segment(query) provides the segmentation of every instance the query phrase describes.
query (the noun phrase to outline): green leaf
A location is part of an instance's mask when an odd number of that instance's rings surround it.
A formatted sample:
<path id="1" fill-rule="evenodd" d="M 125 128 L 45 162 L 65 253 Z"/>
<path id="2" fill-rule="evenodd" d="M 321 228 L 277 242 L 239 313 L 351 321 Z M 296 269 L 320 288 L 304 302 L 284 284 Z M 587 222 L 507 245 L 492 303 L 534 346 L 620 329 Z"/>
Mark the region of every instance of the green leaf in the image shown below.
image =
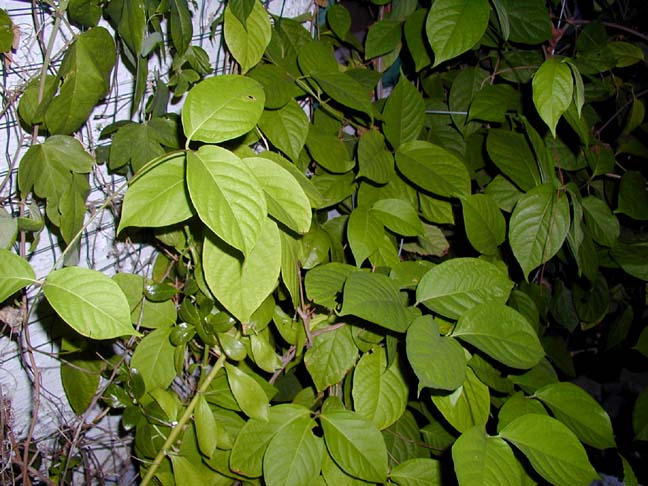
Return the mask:
<path id="1" fill-rule="evenodd" d="M 398 235 L 409 236 L 414 236 L 421 235 L 425 232 L 423 226 L 414 207 L 408 201 L 401 199 L 381 199 L 373 204 L 371 211 L 386 227 Z"/>
<path id="2" fill-rule="evenodd" d="M 380 430 L 384 429 L 398 420 L 405 410 L 408 396 L 408 387 L 401 372 L 398 360 L 387 366 L 387 356 L 384 348 L 378 348 L 374 353 L 365 353 L 357 364 L 353 376 L 353 383 L 352 394 L 355 411 L 369 420 Z"/>
<path id="3" fill-rule="evenodd" d="M 555 190 L 551 184 L 544 184 L 533 189 L 520 198 L 513 212 L 509 225 L 509 239 L 512 250 L 523 271 L 526 279 L 532 270 L 546 262 L 558 252 L 566 238 L 570 223 L 570 216 L 569 203 L 566 195 Z"/>
<path id="4" fill-rule="evenodd" d="M 488 155 L 498 168 L 519 187 L 524 191 L 528 191 L 540 184 L 541 180 L 537 165 L 534 156 L 524 135 L 514 132 L 502 129 L 490 129 L 487 140 L 487 147 Z"/>
<path id="5" fill-rule="evenodd" d="M 490 14 L 490 7 L 487 0 L 438 0 L 432 4 L 426 23 L 426 31 L 428 40 L 435 54 L 434 67 L 467 51 L 477 44 L 486 30 Z"/>
<path id="6" fill-rule="evenodd" d="M 0 9 L 0 53 L 8 52 L 12 49 L 14 38 L 14 34 L 13 32 L 14 26 L 8 14 L 4 9 Z"/>
<path id="7" fill-rule="evenodd" d="M 228 382 L 232 393 L 243 413 L 252 419 L 256 419 L 268 422 L 269 403 L 268 397 L 259 383 L 248 374 L 236 367 L 226 362 L 225 367 Z"/>
<path id="8" fill-rule="evenodd" d="M 392 468 L 389 477 L 391 481 L 401 486 L 442 486 L 442 474 L 441 463 L 437 460 L 426 458 L 413 458 L 405 461 Z"/>
<path id="9" fill-rule="evenodd" d="M 632 425 L 635 436 L 634 440 L 648 441 L 648 388 L 646 386 L 638 396 L 634 404 L 632 418 Z"/>
<path id="10" fill-rule="evenodd" d="M 499 432 L 511 422 L 521 416 L 528 414 L 539 414 L 548 415 L 547 411 L 541 403 L 529 397 L 526 397 L 523 393 L 518 391 L 509 397 L 501 407 L 498 413 L 497 431 Z"/>
<path id="11" fill-rule="evenodd" d="M 273 221 L 266 219 L 256 244 L 247 256 L 243 259 L 220 241 L 212 237 L 207 237 L 204 241 L 202 262 L 205 274 L 205 279 L 212 293 L 225 308 L 242 322 L 246 323 L 276 286 L 281 266 L 281 243 L 277 225 Z"/>
<path id="12" fill-rule="evenodd" d="M 318 266 L 306 273 L 305 282 L 305 289 L 308 298 L 317 304 L 330 308 L 335 308 L 337 294 L 342 292 L 343 287 L 347 277 L 356 271 L 355 267 L 345 264 L 336 262 L 333 262 Z"/>
<path id="13" fill-rule="evenodd" d="M 425 118 L 425 105 L 422 96 L 416 88 L 411 84 L 407 78 L 403 75 L 387 99 L 383 110 L 384 124 L 384 132 L 385 136 L 393 148 L 397 148 L 403 143 L 417 139 L 423 127 Z"/>
<path id="14" fill-rule="evenodd" d="M 340 315 L 354 315 L 361 318 L 396 332 L 405 332 L 410 324 L 411 317 L 401 299 L 398 288 L 394 282 L 386 276 L 378 273 L 357 272 L 350 275 L 347 279 L 344 287 L 343 306 Z"/>
<path id="15" fill-rule="evenodd" d="M 563 423 L 583 442 L 599 449 L 615 448 L 615 441 L 610 418 L 605 410 L 584 390 L 578 386 L 571 383 L 562 382 L 548 385 L 536 391 L 534 397 L 540 400 L 550 408 L 555 417 Z"/>
<path id="16" fill-rule="evenodd" d="M 648 220 L 648 191 L 646 179 L 639 171 L 627 171 L 622 177 L 619 189 L 618 202 L 618 207 L 616 211 L 625 214 L 634 219 L 640 221 L 644 221 Z"/>
<path id="17" fill-rule="evenodd" d="M 480 124 L 476 122 L 467 122 L 469 108 L 475 96 L 489 80 L 489 73 L 478 67 L 473 67 L 462 69 L 453 81 L 448 98 L 448 103 L 451 114 L 451 119 L 461 134 L 466 138 L 480 128 Z"/>
<path id="18" fill-rule="evenodd" d="M 61 380 L 67 398 L 73 411 L 78 415 L 83 414 L 88 408 L 92 402 L 98 390 L 100 382 L 100 375 L 102 370 L 103 362 L 98 359 L 85 359 L 78 357 L 66 357 L 65 361 L 61 362 L 60 372 Z"/>
<path id="19" fill-rule="evenodd" d="M 254 248 L 266 218 L 267 210 L 263 189 L 252 172 L 237 156 L 225 149 L 211 145 L 204 145 L 197 151 L 187 153 L 187 184 L 193 205 L 201 219 L 217 236 L 247 256 Z"/>
<path id="20" fill-rule="evenodd" d="M 58 94 L 49 104 L 45 116 L 45 123 L 49 132 L 53 134 L 70 134 L 81 127 L 110 86 L 110 74 L 115 63 L 116 57 L 115 44 L 112 36 L 104 27 L 94 27 L 80 35 L 66 52 L 60 68 L 58 75 L 63 81 Z"/>
<path id="21" fill-rule="evenodd" d="M 510 182 L 505 178 L 498 174 L 487 186 L 484 192 L 493 198 L 500 209 L 509 212 L 511 212 L 519 199 L 523 194 Z"/>
<path id="22" fill-rule="evenodd" d="M 402 24 L 399 20 L 386 19 L 382 19 L 371 25 L 368 30 L 365 43 L 365 59 L 368 60 L 388 53 L 398 47 L 401 41 Z"/>
<path id="23" fill-rule="evenodd" d="M 224 37 L 230 52 L 236 61 L 240 64 L 242 73 L 244 74 L 258 63 L 270 41 L 272 33 L 272 29 L 267 11 L 260 2 L 256 1 L 244 24 L 238 19 L 229 6 L 225 9 L 224 18 Z"/>
<path id="24" fill-rule="evenodd" d="M 21 160 L 18 171 L 18 183 L 22 194 L 26 194 L 33 189 L 36 194 L 43 198 L 53 198 L 57 200 L 62 196 L 70 184 L 72 173 L 87 173 L 91 171 L 95 161 L 83 148 L 79 141 L 69 136 L 57 135 L 48 138 L 41 144 L 31 145 Z"/>
<path id="25" fill-rule="evenodd" d="M 172 328 L 169 327 L 157 329 L 148 334 L 140 341 L 135 349 L 130 363 L 130 367 L 138 372 L 144 381 L 146 391 L 150 391 L 156 388 L 166 389 L 172 382 L 176 375 L 173 356 L 174 348 L 169 339 Z"/>
<path id="26" fill-rule="evenodd" d="M 367 115 L 372 121 L 373 117 L 373 110 L 369 92 L 357 81 L 347 73 L 335 72 L 329 73 L 318 73 L 313 77 L 322 90 L 335 101 L 346 107 L 356 110 Z"/>
<path id="27" fill-rule="evenodd" d="M 508 444 L 501 438 L 488 436 L 482 427 L 476 426 L 465 431 L 457 440 L 452 448 L 452 457 L 459 484 L 464 485 L 503 486 L 516 486 L 522 484 L 522 476 L 520 466 Z"/>
<path id="28" fill-rule="evenodd" d="M 486 254 L 496 254 L 499 246 L 506 238 L 506 222 L 494 199 L 486 194 L 474 194 L 462 199 L 463 217 L 467 236 L 472 246 L 481 253 Z"/>
<path id="29" fill-rule="evenodd" d="M 299 155 L 306 141 L 309 130 L 309 123 L 307 115 L 297 102 L 291 99 L 282 108 L 275 110 L 265 110 L 258 123 L 259 127 L 272 144 L 287 155 L 291 160 L 296 161 L 299 159 Z"/>
<path id="30" fill-rule="evenodd" d="M 462 346 L 452 337 L 440 336 L 438 323 L 430 315 L 417 317 L 408 328 L 406 343 L 407 357 L 410 364 L 419 381 L 419 390 L 424 387 L 453 391 L 460 387 L 465 382 L 466 368 L 466 357 Z"/>
<path id="31" fill-rule="evenodd" d="M 392 153 L 386 150 L 384 137 L 379 131 L 373 130 L 369 130 L 360 137 L 358 144 L 358 164 L 359 166 L 358 177 L 364 177 L 377 184 L 386 184 L 394 175 L 394 159 Z"/>
<path id="32" fill-rule="evenodd" d="M 337 173 L 345 173 L 350 171 L 355 166 L 355 162 L 352 158 L 343 142 L 337 136 L 325 134 L 320 132 L 315 128 L 311 126 L 307 136 L 306 143 L 308 150 L 315 161 L 330 172 Z"/>
<path id="33" fill-rule="evenodd" d="M 130 318 L 130 309 L 126 297 L 118 285 L 107 276 L 97 271 L 78 267 L 68 267 L 53 271 L 47 276 L 44 287 L 44 294 L 51 306 L 64 321 L 79 333 L 93 339 L 108 339 L 124 336 L 138 334 L 132 326 Z"/>
<path id="34" fill-rule="evenodd" d="M 638 486 L 638 482 L 635 474 L 630 464 L 624 457 L 619 454 L 620 459 L 621 458 L 623 469 L 623 480 L 625 486 Z"/>
<path id="35" fill-rule="evenodd" d="M 430 270 L 423 276 L 417 288 L 416 299 L 433 311 L 452 319 L 456 319 L 469 309 L 478 304 L 490 302 L 504 304 L 507 300 L 513 285 L 505 273 L 493 264 L 483 260 L 472 258 L 454 258 L 443 262 Z"/>
<path id="36" fill-rule="evenodd" d="M 452 335 L 471 344 L 495 359 L 510 367 L 526 369 L 531 368 L 539 362 L 544 355 L 544 351 L 536 333 L 524 316 L 512 308 L 497 302 L 492 302 L 476 305 L 461 315 Z"/>
<path id="37" fill-rule="evenodd" d="M 509 40 L 513 42 L 533 45 L 542 43 L 551 38 L 552 32 L 552 25 L 548 9 L 545 2 L 541 0 L 498 0 L 504 8 L 509 19 L 510 31 Z"/>
<path id="38" fill-rule="evenodd" d="M 484 428 L 489 416 L 490 408 L 490 396 L 488 387 L 481 382 L 470 368 L 466 369 L 466 378 L 464 384 L 448 395 L 432 395 L 432 400 L 434 404 L 451 426 L 463 433 L 474 426 L 478 426 Z"/>
<path id="39" fill-rule="evenodd" d="M 320 419 L 327 448 L 329 452 L 339 466 L 348 474 L 366 481 L 375 482 L 385 482 L 387 475 L 387 452 L 382 436 L 376 427 L 356 413 L 345 410 L 329 411 L 320 415 Z"/>
<path id="40" fill-rule="evenodd" d="M 122 206 L 122 212 L 118 230 L 118 234 L 123 228 L 130 226 L 145 227 L 163 227 L 184 221 L 194 215 L 185 183 L 185 154 L 175 154 L 170 156 L 165 155 L 160 158 L 161 163 L 156 163 L 155 167 L 134 181 L 126 192 Z"/>
<path id="41" fill-rule="evenodd" d="M 286 71 L 278 66 L 269 64 L 259 64 L 248 73 L 248 77 L 256 80 L 263 86 L 265 93 L 265 109 L 278 109 L 282 107 L 292 99 L 304 93 L 296 85 Z"/>
<path id="42" fill-rule="evenodd" d="M 550 58 L 543 63 L 535 74 L 532 82 L 533 94 L 533 102 L 540 116 L 547 125 L 555 138 L 556 134 L 556 126 L 561 115 L 565 112 L 572 102 L 573 90 L 573 82 L 571 70 L 568 65 L 555 58 Z"/>
<path id="43" fill-rule="evenodd" d="M 10 249 L 16 241 L 18 233 L 18 218 L 13 217 L 4 209 L 0 209 L 0 249 Z M 30 219 L 26 221 L 32 221 Z M 1 302 L 4 299 L 0 299 Z"/>
<path id="44" fill-rule="evenodd" d="M 190 46 L 193 35 L 193 29 L 190 11 L 187 4 L 187 0 L 169 0 L 170 15 L 169 19 L 170 25 L 171 37 L 174 46 L 178 54 L 184 54 Z"/>
<path id="45" fill-rule="evenodd" d="M 217 423 L 208 403 L 203 394 L 199 394 L 194 412 L 194 422 L 198 445 L 201 453 L 211 458 L 217 446 L 217 441 L 219 424 Z"/>
<path id="46" fill-rule="evenodd" d="M 617 218 L 606 203 L 600 199 L 594 196 L 587 196 L 581 200 L 585 218 L 585 222 L 593 239 L 598 243 L 605 246 L 610 247 L 614 246 L 620 234 L 620 225 Z"/>
<path id="47" fill-rule="evenodd" d="M 480 120 L 498 122 L 503 123 L 507 112 L 518 110 L 520 103 L 520 93 L 511 86 L 504 84 L 488 84 L 475 94 L 469 110 L 468 120 Z"/>
<path id="48" fill-rule="evenodd" d="M 322 333 L 314 337 L 312 347 L 305 352 L 304 359 L 305 365 L 318 391 L 323 391 L 328 387 L 340 382 L 353 366 L 357 356 L 357 349 L 353 341 L 350 329 L 347 325 L 336 329 L 328 330 L 324 328 Z"/>
<path id="49" fill-rule="evenodd" d="M 467 168 L 459 158 L 441 147 L 424 141 L 414 140 L 400 145 L 396 152 L 396 165 L 403 175 L 413 183 L 423 189 L 445 197 L 460 197 L 470 194 L 470 179 Z"/>
<path id="50" fill-rule="evenodd" d="M 242 160 L 254 175 L 264 192 L 269 214 L 294 231 L 302 234 L 310 230 L 312 215 L 310 203 L 305 193 L 294 176 L 277 164 L 265 158 L 259 157 L 249 157 Z"/>
<path id="51" fill-rule="evenodd" d="M 636 344 L 633 348 L 640 352 L 645 356 L 648 357 L 648 327 L 645 327 L 642 331 L 638 339 Z M 624 315 L 628 314 L 632 315 L 631 309 L 633 308 L 629 307 L 624 311 Z M 630 312 L 627 310 L 630 309 Z"/>
<path id="52" fill-rule="evenodd" d="M 87 208 L 86 209 L 87 184 L 86 179 L 82 177 L 74 177 L 59 201 L 58 210 L 60 214 L 60 225 L 61 235 L 66 243 L 70 244 L 78 232 L 82 230 L 83 225 Z"/>
<path id="53" fill-rule="evenodd" d="M 598 479 L 598 475 L 589 462 L 587 455 L 582 445 L 570 430 L 560 422 L 548 416 L 535 414 L 529 414 L 519 417 L 510 423 L 500 432 L 500 436 L 512 443 L 526 456 L 535 470 L 549 482 L 558 486 L 587 486 L 594 480 Z"/>
<path id="54" fill-rule="evenodd" d="M 500 32 L 504 41 L 508 41 L 510 36 L 510 23 L 508 13 L 505 8 L 501 0 L 494 0 L 493 5 L 498 19 L 498 23 L 500 28 Z"/>
<path id="55" fill-rule="evenodd" d="M 0 249 L 0 303 L 5 301 L 9 297 L 19 290 L 35 282 L 36 278 L 35 274 L 30 264 L 23 258 L 10 251 L 4 249 Z"/>
<path id="56" fill-rule="evenodd" d="M 640 46 L 633 43 L 620 41 L 607 43 L 607 48 L 611 50 L 616 60 L 616 67 L 620 68 L 627 67 L 642 61 L 646 58 Z"/>
<path id="57" fill-rule="evenodd" d="M 96 26 L 102 14 L 102 8 L 97 0 L 70 0 L 67 10 L 67 14 L 70 21 L 83 26 L 92 27 Z"/>
<path id="58" fill-rule="evenodd" d="M 352 24 L 352 19 L 349 10 L 341 4 L 335 3 L 328 8 L 326 12 L 326 20 L 334 34 L 341 40 L 345 40 Z"/>
<path id="59" fill-rule="evenodd" d="M 286 426 L 280 429 L 271 440 L 263 459 L 263 466 L 264 480 L 269 484 L 290 486 L 300 484 L 308 484 L 319 475 L 324 451 L 324 442 L 313 434 L 312 429 L 315 425 L 314 420 L 307 415 L 296 419 Z"/>
<path id="60" fill-rule="evenodd" d="M 368 257 L 375 253 L 379 247 L 379 243 L 383 236 L 384 232 L 383 225 L 373 212 L 362 206 L 355 209 L 349 217 L 347 227 L 347 238 L 357 267 L 360 267 Z"/>
<path id="61" fill-rule="evenodd" d="M 416 73 L 432 63 L 431 53 L 424 34 L 427 15 L 428 13 L 427 9 L 419 8 L 409 15 L 406 20 L 404 26 L 404 34 L 405 40 L 408 50 L 414 61 Z"/>
<path id="62" fill-rule="evenodd" d="M 238 75 L 219 75 L 202 81 L 190 90 L 183 106 L 181 115 L 183 128 L 188 141 L 201 141 L 209 143 L 217 143 L 235 138 L 245 134 L 254 128 L 262 115 L 265 101 L 265 96 L 263 88 L 258 82 L 251 78 Z"/>
<path id="63" fill-rule="evenodd" d="M 237 435 L 232 450 L 230 458 L 230 466 L 233 472 L 249 477 L 260 477 L 262 473 L 263 458 L 269 443 L 278 431 L 299 419 L 308 418 L 310 414 L 310 410 L 300 405 L 290 404 L 280 404 L 270 408 L 268 421 L 256 419 L 249 419 Z"/>

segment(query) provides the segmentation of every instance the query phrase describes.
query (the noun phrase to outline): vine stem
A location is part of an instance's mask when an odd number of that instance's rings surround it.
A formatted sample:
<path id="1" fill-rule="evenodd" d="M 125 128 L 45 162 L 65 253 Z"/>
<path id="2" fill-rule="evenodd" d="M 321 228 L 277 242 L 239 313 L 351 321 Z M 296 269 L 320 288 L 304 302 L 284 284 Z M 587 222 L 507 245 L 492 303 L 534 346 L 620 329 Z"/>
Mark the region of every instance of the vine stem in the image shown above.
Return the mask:
<path id="1" fill-rule="evenodd" d="M 209 385 L 220 369 L 224 366 L 226 355 L 223 353 L 219 358 L 201 384 L 178 422 L 171 431 L 167 439 L 152 463 L 142 481 L 140 486 L 146 486 L 151 480 L 171 447 L 176 441 L 186 425 L 191 418 L 198 401 L 198 397 L 206 392 Z"/>

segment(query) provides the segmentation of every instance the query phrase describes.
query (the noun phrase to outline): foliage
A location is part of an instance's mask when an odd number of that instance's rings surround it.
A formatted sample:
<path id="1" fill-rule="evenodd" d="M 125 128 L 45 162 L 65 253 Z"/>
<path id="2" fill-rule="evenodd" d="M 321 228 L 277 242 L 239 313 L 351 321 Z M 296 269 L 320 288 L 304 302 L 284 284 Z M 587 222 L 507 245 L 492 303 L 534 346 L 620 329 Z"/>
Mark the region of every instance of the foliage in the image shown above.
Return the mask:
<path id="1" fill-rule="evenodd" d="M 623 475 L 631 485 L 639 443 L 647 439 L 646 391 L 638 397 L 631 423 L 613 420 L 595 398 L 569 380 L 597 372 L 580 354 L 606 362 L 634 352 L 645 370 L 645 308 L 648 273 L 648 198 L 645 143 L 646 44 L 635 41 L 632 30 L 615 23 L 614 9 L 597 3 L 496 0 L 375 1 L 377 17 L 360 43 L 351 31 L 351 15 L 341 3 L 324 10 L 314 38 L 300 20 L 270 16 L 258 1 L 230 0 L 221 20 L 226 44 L 235 63 L 231 74 L 211 75 L 202 49 L 191 44 L 190 5 L 184 0 L 160 2 L 113 0 L 102 9 L 95 2 L 70 1 L 68 19 L 86 28 L 70 46 L 55 77 L 43 75 L 29 83 L 19 103 L 23 124 L 41 131 L 21 161 L 18 175 L 22 197 L 44 204 L 49 226 L 58 228 L 67 253 L 86 223 L 87 174 L 97 162 L 72 136 L 107 89 L 116 46 L 137 77 L 132 111 L 144 113 L 144 122 L 125 121 L 104 130 L 111 142 L 108 169 L 130 175 L 119 220 L 119 235 L 146 232 L 160 251 L 149 275 L 107 275 L 76 267 L 55 268 L 38 282 L 26 259 L 2 249 L 0 292 L 4 300 L 21 289 L 38 288 L 63 321 L 82 337 L 85 361 L 62 372 L 74 412 L 82 413 L 98 392 L 106 406 L 121 411 L 123 428 L 132 432 L 142 483 L 179 484 L 446 484 L 453 470 L 460 484 L 588 484 L 602 472 Z M 160 80 L 148 103 L 141 109 L 150 56 L 165 46 L 174 50 L 174 66 L 168 84 Z M 123 361 L 90 353 L 98 339 L 127 339 L 134 344 Z M 170 89 L 177 100 L 186 94 L 179 118 L 165 112 Z M 103 12 L 117 30 L 115 40 L 97 22 Z M 84 378 L 97 368 L 110 384 Z"/>

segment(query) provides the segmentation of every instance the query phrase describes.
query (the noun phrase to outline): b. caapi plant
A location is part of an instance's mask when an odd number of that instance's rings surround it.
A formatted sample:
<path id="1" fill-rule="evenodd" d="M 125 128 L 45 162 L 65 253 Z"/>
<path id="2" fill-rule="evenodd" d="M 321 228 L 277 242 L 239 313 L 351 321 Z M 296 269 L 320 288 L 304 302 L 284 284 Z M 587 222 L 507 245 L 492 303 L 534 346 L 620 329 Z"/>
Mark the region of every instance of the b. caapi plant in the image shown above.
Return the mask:
<path id="1" fill-rule="evenodd" d="M 47 220 L 68 250 L 75 246 L 86 220 L 87 175 L 99 161 L 129 177 L 127 190 L 104 203 L 120 207 L 116 236 L 149 237 L 158 254 L 149 274 L 109 274 L 76 266 L 57 267 L 37 281 L 26 254 L 2 249 L 0 284 L 2 300 L 31 287 L 41 293 L 64 322 L 78 334 L 60 345 L 70 355 L 61 372 L 72 409 L 81 414 L 101 392 L 100 402 L 122 414 L 122 428 L 135 436 L 133 449 L 143 485 L 256 484 L 281 485 L 347 484 L 588 485 L 604 471 L 637 485 L 630 461 L 642 461 L 636 445 L 648 438 L 647 391 L 637 397 L 632 421 L 615 423 L 597 400 L 570 380 L 591 370 L 573 356 L 592 348 L 600 361 L 622 353 L 647 353 L 645 290 L 648 277 L 648 191 L 646 187 L 646 37 L 615 18 L 615 2 L 496 0 L 373 1 L 374 20 L 360 42 L 351 30 L 352 18 L 344 4 L 320 5 L 312 17 L 297 19 L 275 17 L 255 0 L 230 0 L 219 21 L 232 64 L 230 73 L 214 75 L 201 48 L 191 45 L 191 5 L 184 1 L 112 0 L 105 5 L 83 0 L 57 6 L 82 28 L 55 74 L 33 79 L 19 100 L 22 123 L 39 134 L 19 164 L 18 183 L 23 199 L 45 209 Z M 73 137 L 108 88 L 116 44 L 137 79 L 132 111 L 143 117 L 105 128 L 110 153 L 100 161 Z M 149 58 L 163 45 L 174 53 L 173 69 L 143 105 Z M 169 96 L 184 96 L 179 116 L 167 113 Z M 100 339 L 131 343 L 112 357 Z M 96 23 L 103 14 L 115 28 L 115 38 Z"/>

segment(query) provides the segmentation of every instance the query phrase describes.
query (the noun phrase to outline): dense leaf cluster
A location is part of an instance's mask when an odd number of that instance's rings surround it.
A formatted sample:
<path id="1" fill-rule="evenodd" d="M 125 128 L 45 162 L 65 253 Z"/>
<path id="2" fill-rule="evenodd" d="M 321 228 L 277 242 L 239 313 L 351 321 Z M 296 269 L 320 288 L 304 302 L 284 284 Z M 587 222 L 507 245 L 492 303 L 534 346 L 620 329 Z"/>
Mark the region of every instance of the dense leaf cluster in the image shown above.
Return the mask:
<path id="1" fill-rule="evenodd" d="M 201 49 L 191 45 L 190 9 L 185 1 L 112 0 L 102 11 L 115 27 L 122 54 L 138 77 L 133 108 L 141 104 L 148 56 L 163 45 L 174 49 L 174 67 L 168 82 L 160 80 L 144 110 L 146 122 L 123 122 L 104 130 L 111 141 L 108 168 L 131 176 L 121 207 L 118 234 L 149 230 L 160 250 L 151 275 L 120 274 L 111 278 L 95 270 L 72 267 L 54 269 L 40 282 L 24 258 L 2 249 L 0 284 L 2 300 L 28 285 L 38 285 L 57 314 L 84 339 L 82 346 L 65 341 L 62 348 L 79 356 L 61 370 L 73 410 L 83 412 L 97 392 L 100 372 L 114 378 L 101 397 L 108 406 L 122 411 L 123 428 L 132 431 L 143 483 L 185 484 L 435 484 L 525 484 L 588 485 L 604 471 L 638 484 L 628 460 L 648 437 L 647 390 L 637 397 L 631 423 L 613 421 L 598 401 L 570 380 L 592 370 L 573 356 L 594 350 L 605 358 L 636 343 L 637 352 L 648 355 L 644 325 L 648 255 L 645 117 L 646 71 L 644 35 L 613 21 L 614 8 L 537 0 L 493 0 L 375 1 L 370 11 L 378 13 L 360 42 L 352 30 L 352 16 L 341 2 L 317 12 L 314 37 L 300 19 L 272 17 L 257 0 L 230 0 L 220 21 L 235 73 L 210 76 Z M 66 245 L 73 245 L 84 222 L 87 179 L 95 161 L 72 136 L 107 89 L 115 42 L 86 9 L 93 1 L 70 1 L 69 20 L 89 27 L 70 47 L 56 76 L 30 82 L 21 99 L 22 122 L 49 134 L 42 143 L 34 143 L 20 163 L 20 193 L 45 203 L 48 222 L 58 227 Z M 93 352 L 95 340 L 137 336 L 128 360 L 99 360 Z M 176 97 L 188 92 L 179 117 L 165 113 L 171 89 Z"/>

